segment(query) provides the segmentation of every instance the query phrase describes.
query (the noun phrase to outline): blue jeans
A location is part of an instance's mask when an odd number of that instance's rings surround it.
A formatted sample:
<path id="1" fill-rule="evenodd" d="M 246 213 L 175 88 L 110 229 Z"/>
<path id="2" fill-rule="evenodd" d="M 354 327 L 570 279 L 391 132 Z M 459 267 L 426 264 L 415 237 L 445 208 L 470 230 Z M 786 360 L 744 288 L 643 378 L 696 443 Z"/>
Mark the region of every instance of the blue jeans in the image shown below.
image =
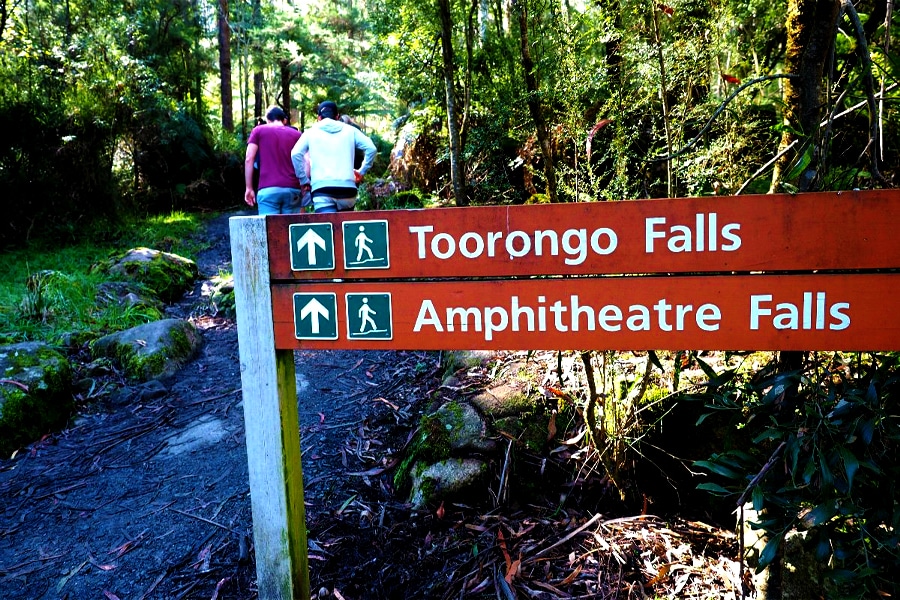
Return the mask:
<path id="1" fill-rule="evenodd" d="M 303 208 L 312 202 L 308 194 L 303 194 L 299 189 L 291 188 L 262 188 L 257 194 L 258 215 L 281 214 L 298 214 L 303 212 Z"/>

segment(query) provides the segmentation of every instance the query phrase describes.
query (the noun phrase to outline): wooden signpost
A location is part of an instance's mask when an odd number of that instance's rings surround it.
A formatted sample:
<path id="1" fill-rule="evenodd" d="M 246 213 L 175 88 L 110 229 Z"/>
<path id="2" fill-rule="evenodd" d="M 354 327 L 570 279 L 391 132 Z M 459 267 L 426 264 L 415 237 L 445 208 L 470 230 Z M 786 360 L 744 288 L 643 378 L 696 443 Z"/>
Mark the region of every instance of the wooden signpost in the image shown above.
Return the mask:
<path id="1" fill-rule="evenodd" d="M 896 350 L 900 344 L 900 190 L 657 200 L 232 218 L 231 236 L 258 578 L 261 599 L 309 598 L 293 354 L 294 349 L 561 349 Z"/>

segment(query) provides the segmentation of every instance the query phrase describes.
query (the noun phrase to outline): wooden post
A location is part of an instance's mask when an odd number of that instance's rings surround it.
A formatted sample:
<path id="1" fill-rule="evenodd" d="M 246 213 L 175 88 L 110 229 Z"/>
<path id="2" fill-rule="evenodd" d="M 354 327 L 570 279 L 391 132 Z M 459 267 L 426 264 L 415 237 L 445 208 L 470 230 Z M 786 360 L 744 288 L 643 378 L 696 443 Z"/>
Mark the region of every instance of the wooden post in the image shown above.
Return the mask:
<path id="1" fill-rule="evenodd" d="M 231 217 L 230 230 L 238 335 L 256 563 L 259 597 L 264 600 L 308 600 L 310 596 L 305 515 L 294 360 L 293 350 L 275 350 L 268 250 L 265 217 Z"/>

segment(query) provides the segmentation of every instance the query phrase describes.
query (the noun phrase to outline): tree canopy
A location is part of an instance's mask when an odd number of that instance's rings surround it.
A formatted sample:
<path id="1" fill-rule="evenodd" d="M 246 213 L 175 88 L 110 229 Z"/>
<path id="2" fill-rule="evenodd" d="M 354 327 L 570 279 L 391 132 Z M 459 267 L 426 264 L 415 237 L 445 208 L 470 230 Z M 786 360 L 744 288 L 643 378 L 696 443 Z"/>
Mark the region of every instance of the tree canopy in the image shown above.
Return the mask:
<path id="1" fill-rule="evenodd" d="M 0 188 L 15 201 L 3 238 L 17 244 L 37 234 L 131 211 L 152 211 L 234 201 L 243 141 L 269 104 L 291 109 L 296 126 L 307 127 L 315 104 L 328 97 L 380 139 L 383 151 L 397 143 L 406 144 L 417 169 L 391 189 L 410 188 L 418 195 L 459 204 L 592 201 L 812 189 L 890 187 L 898 165 L 897 122 L 897 56 L 890 43 L 894 17 L 885 1 L 791 0 L 785 2 L 681 0 L 672 3 L 517 0 L 362 0 L 231 0 L 67 0 L 0 0 L 0 119 L 9 140 L 0 154 Z"/>

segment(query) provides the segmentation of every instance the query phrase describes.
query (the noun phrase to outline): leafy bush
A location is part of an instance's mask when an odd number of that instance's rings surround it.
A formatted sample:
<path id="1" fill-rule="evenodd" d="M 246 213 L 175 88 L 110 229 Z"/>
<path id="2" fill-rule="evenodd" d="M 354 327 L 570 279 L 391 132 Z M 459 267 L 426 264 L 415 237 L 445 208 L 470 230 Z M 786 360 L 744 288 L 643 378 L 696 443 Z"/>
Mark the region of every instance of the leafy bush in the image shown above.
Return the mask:
<path id="1" fill-rule="evenodd" d="M 703 397 L 711 413 L 728 413 L 753 443 L 717 454 L 696 464 L 713 474 L 714 481 L 701 485 L 707 491 L 725 496 L 747 498 L 762 515 L 762 521 L 755 525 L 769 536 L 758 563 L 760 569 L 776 560 L 785 536 L 793 530 L 807 531 L 806 540 L 822 565 L 826 565 L 824 584 L 831 597 L 856 598 L 898 595 L 900 588 L 895 575 L 900 567 L 900 508 L 897 484 L 900 474 L 900 421 L 897 416 L 900 387 L 900 354 L 813 354 L 800 369 L 784 372 L 771 366 L 747 381 L 726 372 L 710 383 Z"/>

